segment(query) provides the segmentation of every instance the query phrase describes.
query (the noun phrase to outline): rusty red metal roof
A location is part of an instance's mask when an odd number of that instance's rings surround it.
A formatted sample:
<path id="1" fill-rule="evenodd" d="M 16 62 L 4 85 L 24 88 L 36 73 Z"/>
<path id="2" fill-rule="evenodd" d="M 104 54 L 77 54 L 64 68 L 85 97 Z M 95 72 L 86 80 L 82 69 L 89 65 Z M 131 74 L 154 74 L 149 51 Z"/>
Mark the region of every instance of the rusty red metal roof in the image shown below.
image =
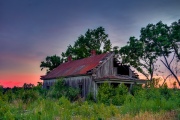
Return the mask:
<path id="1" fill-rule="evenodd" d="M 101 61 L 105 58 L 110 54 L 112 53 L 105 53 L 103 54 L 91 56 L 87 58 L 71 61 L 60 64 L 57 68 L 53 69 L 51 72 L 46 75 L 41 77 L 41 79 L 45 80 L 46 79 L 52 79 L 60 77 L 75 76 L 82 75 L 86 75 L 88 71 L 94 68 L 100 64 L 100 60 Z"/>

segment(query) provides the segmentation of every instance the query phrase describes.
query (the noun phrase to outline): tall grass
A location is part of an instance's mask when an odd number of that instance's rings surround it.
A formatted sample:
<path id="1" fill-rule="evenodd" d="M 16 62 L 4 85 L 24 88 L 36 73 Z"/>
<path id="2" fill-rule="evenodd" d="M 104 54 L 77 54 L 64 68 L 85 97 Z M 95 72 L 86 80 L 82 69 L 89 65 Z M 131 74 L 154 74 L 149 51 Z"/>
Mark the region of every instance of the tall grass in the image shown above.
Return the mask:
<path id="1" fill-rule="evenodd" d="M 71 119 L 78 120 L 80 119 L 85 120 L 93 119 L 91 120 L 115 119 L 130 120 L 128 119 L 139 120 L 144 120 L 144 119 L 148 120 L 154 119 L 159 120 L 163 120 L 180 119 L 180 91 L 176 89 L 171 90 L 166 87 L 156 88 L 152 87 L 143 89 L 136 86 L 133 90 L 133 95 L 128 93 L 127 89 L 122 83 L 118 88 L 114 88 L 110 86 L 105 85 L 101 87 L 98 96 L 98 102 L 87 101 L 83 101 L 80 99 L 73 101 L 69 98 L 67 94 L 56 97 L 51 96 L 54 89 L 47 91 L 40 88 L 35 88 L 26 90 L 20 89 L 15 92 L 9 91 L 3 94 L 1 90 L 0 95 L 0 120 L 45 120 L 53 119 L 58 120 L 67 120 Z"/>

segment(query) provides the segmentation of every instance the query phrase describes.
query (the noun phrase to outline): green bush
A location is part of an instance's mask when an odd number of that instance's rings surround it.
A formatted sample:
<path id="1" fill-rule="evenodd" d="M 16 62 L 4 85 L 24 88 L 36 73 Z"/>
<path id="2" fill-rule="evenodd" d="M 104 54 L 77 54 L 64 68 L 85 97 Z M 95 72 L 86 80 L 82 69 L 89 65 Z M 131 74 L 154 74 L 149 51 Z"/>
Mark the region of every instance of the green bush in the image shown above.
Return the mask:
<path id="1" fill-rule="evenodd" d="M 100 102 L 108 105 L 112 103 L 112 99 L 114 95 L 115 97 L 116 92 L 115 94 L 115 90 L 109 83 L 105 83 L 101 85 L 98 90 L 98 95 L 97 96 L 98 102 Z"/>
<path id="2" fill-rule="evenodd" d="M 57 98 L 57 99 L 63 96 L 64 96 L 70 100 L 71 101 L 75 100 L 76 99 L 78 94 L 79 94 L 79 89 L 76 89 L 66 85 L 65 80 L 61 79 L 60 79 L 56 82 L 55 83 L 48 92 L 48 96 L 53 98 Z"/>
<path id="3" fill-rule="evenodd" d="M 98 103 L 93 102 L 89 101 L 84 101 L 80 103 L 77 101 L 71 103 L 70 98 L 65 96 L 72 96 L 74 99 L 74 89 L 69 89 L 69 87 L 65 85 L 63 81 L 59 81 L 61 82 L 54 89 L 53 87 L 48 91 L 48 95 L 53 92 L 59 92 L 58 94 L 62 96 L 57 99 L 51 99 L 57 97 L 45 96 L 40 93 L 38 89 L 30 89 L 26 90 L 22 89 L 18 89 L 14 91 L 8 91 L 4 94 L 1 94 L 0 99 L 0 120 L 17 120 L 26 119 L 30 120 L 43 119 L 99 119 L 123 119 L 124 114 L 135 116 L 141 116 L 144 111 L 146 116 L 146 113 L 150 113 L 154 114 L 164 112 L 172 112 L 178 120 L 180 117 L 179 113 L 180 109 L 180 90 L 176 89 L 169 89 L 164 86 L 160 88 L 153 87 L 136 89 L 134 95 L 129 94 L 127 87 L 123 84 L 122 84 L 115 88 L 116 87 L 111 86 L 107 83 L 103 84 L 99 89 L 98 96 Z M 61 88 L 57 87 L 61 86 Z"/>
<path id="4" fill-rule="evenodd" d="M 165 85 L 159 88 L 159 89 L 161 96 L 162 96 L 167 100 L 172 97 L 172 92 L 171 91 L 173 90 L 168 89 L 167 85 L 165 83 Z"/>
<path id="5" fill-rule="evenodd" d="M 4 86 L 0 85 L 0 94 L 4 93 L 3 92 L 3 87 Z"/>
<path id="6" fill-rule="evenodd" d="M 98 90 L 98 95 L 97 97 L 99 102 L 109 105 L 111 104 L 116 105 L 122 105 L 124 102 L 128 93 L 128 88 L 123 84 L 118 85 L 118 86 L 119 87 L 115 88 L 111 85 L 107 83 L 105 83 L 101 85 Z"/>
<path id="7" fill-rule="evenodd" d="M 90 102 L 95 102 L 95 100 L 92 92 L 90 92 L 87 96 L 86 100 Z"/>
<path id="8" fill-rule="evenodd" d="M 129 113 L 135 115 L 141 112 L 149 111 L 152 112 L 158 112 L 162 110 L 168 111 L 178 109 L 176 108 L 180 108 L 180 101 L 179 103 L 180 97 L 180 91 L 176 90 L 169 89 L 166 87 L 164 87 L 158 88 L 151 87 L 149 88 L 142 89 L 138 91 L 137 90 L 134 96 L 127 96 L 125 101 L 122 107 L 121 108 L 121 113 L 124 114 Z"/>
<path id="9" fill-rule="evenodd" d="M 24 90 L 24 91 L 21 98 L 24 103 L 27 103 L 32 102 L 38 99 L 38 97 L 39 97 L 37 92 L 32 90 Z"/>
<path id="10" fill-rule="evenodd" d="M 134 95 L 138 92 L 143 89 L 142 86 L 143 85 L 135 84 L 134 84 L 131 91 L 130 91 L 132 95 Z"/>
<path id="11" fill-rule="evenodd" d="M 128 89 L 123 83 L 117 86 L 119 87 L 115 88 L 114 87 L 115 90 L 115 94 L 116 92 L 115 96 L 112 97 L 112 104 L 116 105 L 120 105 L 124 104 L 125 99 L 126 101 L 126 97 L 128 94 Z"/>

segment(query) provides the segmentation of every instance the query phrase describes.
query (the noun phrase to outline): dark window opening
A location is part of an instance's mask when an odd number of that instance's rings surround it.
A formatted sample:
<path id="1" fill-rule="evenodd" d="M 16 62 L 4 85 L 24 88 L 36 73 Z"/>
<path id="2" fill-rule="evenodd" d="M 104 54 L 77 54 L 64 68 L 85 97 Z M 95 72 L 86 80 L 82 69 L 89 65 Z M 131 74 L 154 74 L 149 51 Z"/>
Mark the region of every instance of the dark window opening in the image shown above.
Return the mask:
<path id="1" fill-rule="evenodd" d="M 117 68 L 117 74 L 124 75 L 129 75 L 129 67 L 124 65 L 120 66 Z"/>
<path id="2" fill-rule="evenodd" d="M 118 67 L 119 66 L 115 60 L 113 62 L 113 66 L 116 67 Z"/>

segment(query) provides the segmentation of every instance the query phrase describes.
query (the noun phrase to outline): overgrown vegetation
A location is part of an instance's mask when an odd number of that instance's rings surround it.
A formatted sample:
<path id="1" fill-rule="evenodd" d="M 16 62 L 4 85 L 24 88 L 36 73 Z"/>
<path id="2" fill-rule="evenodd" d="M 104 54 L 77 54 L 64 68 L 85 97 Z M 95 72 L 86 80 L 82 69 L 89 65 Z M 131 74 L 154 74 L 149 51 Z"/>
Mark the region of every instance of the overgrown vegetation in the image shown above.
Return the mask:
<path id="1" fill-rule="evenodd" d="M 64 80 L 63 79 L 59 79 L 53 87 L 51 87 L 50 92 L 49 90 L 47 96 L 52 98 L 56 98 L 57 99 L 63 96 L 67 98 L 71 101 L 75 101 L 73 100 L 77 99 L 79 93 L 79 89 L 77 89 L 67 86 Z"/>
<path id="2" fill-rule="evenodd" d="M 162 87 L 158 88 L 152 86 L 144 88 L 136 85 L 133 87 L 132 92 L 134 94 L 130 94 L 126 86 L 122 84 L 117 87 L 112 86 L 106 83 L 100 86 L 96 103 L 88 100 L 83 101 L 82 98 L 78 98 L 78 90 L 73 88 L 67 87 L 63 80 L 59 80 L 50 90 L 45 90 L 38 86 L 34 86 L 28 89 L 21 88 L 11 89 L 3 93 L 2 86 L 0 92 L 0 120 L 17 120 L 25 119 L 34 120 L 38 119 L 42 120 L 47 119 L 54 119 L 58 120 L 67 119 L 138 119 L 157 119 L 161 120 L 172 119 L 180 119 L 180 91 L 177 89 L 168 89 L 166 85 Z"/>
<path id="3" fill-rule="evenodd" d="M 113 104 L 114 105 L 119 105 L 117 106 L 124 104 L 125 99 L 128 93 L 128 89 L 124 84 L 120 84 L 117 88 L 115 88 L 111 85 L 107 83 L 103 83 L 105 84 L 101 85 L 99 89 L 97 99 L 98 97 L 98 102 L 103 103 L 107 105 Z"/>

